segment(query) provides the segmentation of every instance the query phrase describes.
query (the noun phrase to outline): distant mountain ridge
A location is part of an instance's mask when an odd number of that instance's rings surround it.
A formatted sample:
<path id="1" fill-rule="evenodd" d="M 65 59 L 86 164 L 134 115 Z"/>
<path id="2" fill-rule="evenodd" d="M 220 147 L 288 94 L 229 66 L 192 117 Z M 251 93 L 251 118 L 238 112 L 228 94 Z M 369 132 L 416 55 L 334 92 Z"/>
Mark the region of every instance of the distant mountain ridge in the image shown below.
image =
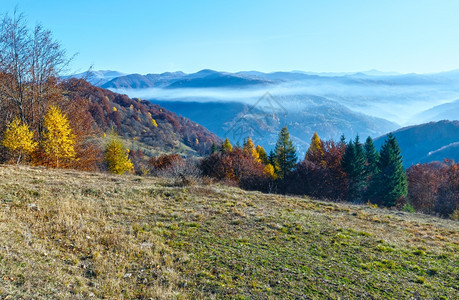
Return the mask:
<path id="1" fill-rule="evenodd" d="M 100 87 L 115 89 L 129 89 L 159 87 L 159 88 L 168 87 L 174 88 L 187 87 L 230 87 L 245 86 L 263 84 L 272 84 L 284 82 L 310 80 L 316 80 L 329 81 L 337 83 L 343 83 L 362 80 L 375 83 L 387 85 L 395 85 L 432 84 L 450 82 L 459 82 L 459 71 L 455 70 L 446 72 L 423 74 L 418 74 L 412 73 L 406 74 L 402 74 L 394 72 L 383 72 L 376 70 L 371 70 L 359 72 L 325 73 L 305 72 L 301 71 L 281 72 L 275 72 L 267 73 L 255 71 L 243 71 L 234 73 L 217 71 L 205 69 L 194 73 L 187 74 L 180 71 L 176 72 L 167 72 L 159 74 L 126 74 L 115 71 L 93 71 L 67 76 L 68 77 L 82 78 L 88 74 L 89 82 Z"/>
<path id="2" fill-rule="evenodd" d="M 397 140 L 401 149 L 405 167 L 407 168 L 414 164 L 431 162 L 436 161 L 443 161 L 445 158 L 459 161 L 459 121 L 445 121 L 433 122 L 401 128 L 393 133 Z M 379 148 L 384 142 L 386 135 L 375 139 L 375 145 Z"/>
<path id="3" fill-rule="evenodd" d="M 190 74 L 186 74 L 182 72 L 168 72 L 160 74 L 146 74 L 148 75 L 132 74 L 118 77 L 110 80 L 100 86 L 104 88 L 117 89 L 156 88 L 180 88 L 225 87 L 239 87 L 263 84 L 271 84 L 275 82 L 265 79 L 260 79 L 250 76 L 246 76 L 242 74 L 236 74 L 225 72 L 221 72 L 205 69 L 198 72 Z"/>
<path id="4" fill-rule="evenodd" d="M 109 70 L 101 70 L 95 71 L 89 70 L 89 71 L 62 77 L 65 79 L 73 78 L 80 79 L 84 79 L 93 85 L 97 86 L 101 86 L 107 82 L 116 78 L 122 77 L 123 76 L 127 76 L 127 74 L 121 72 Z"/>

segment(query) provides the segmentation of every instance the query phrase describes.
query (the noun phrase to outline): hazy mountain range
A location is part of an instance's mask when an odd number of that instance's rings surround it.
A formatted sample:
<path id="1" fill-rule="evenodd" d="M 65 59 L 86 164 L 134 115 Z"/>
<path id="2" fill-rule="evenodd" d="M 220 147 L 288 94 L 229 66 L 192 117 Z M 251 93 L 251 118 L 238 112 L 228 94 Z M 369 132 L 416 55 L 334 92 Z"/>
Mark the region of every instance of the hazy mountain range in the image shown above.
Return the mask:
<path id="1" fill-rule="evenodd" d="M 121 75 L 113 78 L 113 71 L 102 79 L 98 72 L 95 77 L 100 83 L 90 82 L 99 86 L 136 97 L 166 101 L 183 101 L 218 102 L 226 101 L 252 104 L 266 92 L 270 92 L 273 96 L 302 95 L 310 95 L 319 96 L 343 105 L 354 111 L 381 118 L 403 125 L 413 125 L 421 122 L 436 121 L 442 119 L 442 113 L 432 116 L 421 114 L 435 106 L 455 102 L 459 97 L 459 70 L 432 74 L 408 74 L 386 73 L 374 70 L 355 73 L 309 73 L 297 71 L 293 72 L 279 72 L 267 73 L 251 71 L 232 73 L 215 71 L 206 69 L 192 74 L 187 74 L 180 72 L 141 75 L 137 74 Z M 453 111 L 446 109 L 449 113 L 448 118 L 457 108 Z"/>
<path id="2" fill-rule="evenodd" d="M 452 120 L 459 120 L 459 70 L 432 74 L 403 74 L 373 70 L 355 73 L 315 73 L 298 71 L 265 73 L 254 71 L 231 73 L 205 69 L 195 73 L 169 72 L 158 74 L 124 74 L 114 71 L 100 71 L 84 74 L 77 74 L 76 77 L 86 77 L 95 85 L 120 93 L 124 93 L 134 98 L 149 100 L 201 124 L 222 138 L 227 137 L 234 143 L 241 143 L 246 136 L 250 136 L 258 143 L 269 149 L 273 146 L 280 128 L 287 125 L 301 156 L 306 150 L 313 132 L 317 131 L 322 139 L 337 139 L 343 134 L 349 138 L 359 134 L 363 139 L 369 135 L 375 138 L 404 126 L 445 119 Z"/>
<path id="3" fill-rule="evenodd" d="M 128 75 L 127 74 L 116 71 L 104 70 L 100 70 L 98 71 L 90 71 L 76 74 L 68 76 L 64 76 L 65 80 L 67 78 L 71 78 L 84 79 L 93 85 L 97 86 L 101 86 L 107 82 L 120 77 L 124 76 Z"/>

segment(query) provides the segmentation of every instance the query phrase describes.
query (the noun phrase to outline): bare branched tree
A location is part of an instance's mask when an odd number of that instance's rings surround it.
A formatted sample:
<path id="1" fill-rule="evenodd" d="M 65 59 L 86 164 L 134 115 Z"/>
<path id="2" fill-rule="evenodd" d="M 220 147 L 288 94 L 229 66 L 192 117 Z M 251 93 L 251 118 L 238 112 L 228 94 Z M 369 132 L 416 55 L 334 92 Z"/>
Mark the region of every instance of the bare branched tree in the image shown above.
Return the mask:
<path id="1" fill-rule="evenodd" d="M 36 25 L 33 31 L 28 29 L 24 15 L 15 10 L 12 16 L 5 14 L 0 21 L 0 107 L 3 120 L 7 122 L 14 116 L 18 116 L 22 121 L 38 132 L 42 132 L 41 118 L 52 100 L 59 95 L 57 82 L 60 74 L 67 68 L 71 59 L 67 59 L 66 52 L 58 42 L 54 40 L 50 31 L 45 29 L 40 25 Z"/>

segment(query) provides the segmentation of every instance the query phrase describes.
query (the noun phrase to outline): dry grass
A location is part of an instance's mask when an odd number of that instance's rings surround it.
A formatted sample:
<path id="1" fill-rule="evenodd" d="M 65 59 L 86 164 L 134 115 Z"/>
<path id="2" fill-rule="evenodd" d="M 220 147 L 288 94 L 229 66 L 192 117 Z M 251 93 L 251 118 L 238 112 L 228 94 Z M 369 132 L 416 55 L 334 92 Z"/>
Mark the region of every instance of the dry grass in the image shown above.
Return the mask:
<path id="1" fill-rule="evenodd" d="M 411 214 L 368 207 L 320 202 L 298 197 L 285 197 L 245 191 L 214 184 L 179 187 L 164 179 L 123 176 L 0 165 L 0 298 L 68 298 L 72 299 L 101 298 L 179 299 L 184 298 L 328 298 L 349 297 L 372 298 L 451 298 L 457 295 L 459 222 L 417 214 Z"/>

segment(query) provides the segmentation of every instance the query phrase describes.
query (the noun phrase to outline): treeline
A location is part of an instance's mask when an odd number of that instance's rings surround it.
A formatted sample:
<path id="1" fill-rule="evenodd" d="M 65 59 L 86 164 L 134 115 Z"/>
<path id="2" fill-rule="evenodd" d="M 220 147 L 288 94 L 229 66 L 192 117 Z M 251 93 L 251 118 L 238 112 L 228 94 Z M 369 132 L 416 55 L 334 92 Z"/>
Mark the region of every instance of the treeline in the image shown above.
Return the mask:
<path id="1" fill-rule="evenodd" d="M 390 133 L 383 146 L 377 151 L 370 136 L 362 144 L 358 136 L 346 143 L 344 135 L 339 142 L 321 140 L 315 132 L 303 160 L 298 161 L 296 152 L 286 126 L 280 133 L 275 148 L 267 154 L 262 147 L 254 145 L 249 137 L 242 147 L 233 147 L 227 138 L 220 147 L 214 146 L 212 154 L 202 160 L 200 167 L 204 175 L 228 182 L 246 189 L 285 194 L 307 195 L 317 198 L 335 201 L 345 201 L 355 203 L 370 203 L 385 207 L 393 207 L 410 211 L 416 210 L 446 217 L 458 214 L 459 194 L 459 164 L 450 161 L 436 164 L 416 165 L 405 171 L 402 164 L 401 152 L 395 137 Z"/>

